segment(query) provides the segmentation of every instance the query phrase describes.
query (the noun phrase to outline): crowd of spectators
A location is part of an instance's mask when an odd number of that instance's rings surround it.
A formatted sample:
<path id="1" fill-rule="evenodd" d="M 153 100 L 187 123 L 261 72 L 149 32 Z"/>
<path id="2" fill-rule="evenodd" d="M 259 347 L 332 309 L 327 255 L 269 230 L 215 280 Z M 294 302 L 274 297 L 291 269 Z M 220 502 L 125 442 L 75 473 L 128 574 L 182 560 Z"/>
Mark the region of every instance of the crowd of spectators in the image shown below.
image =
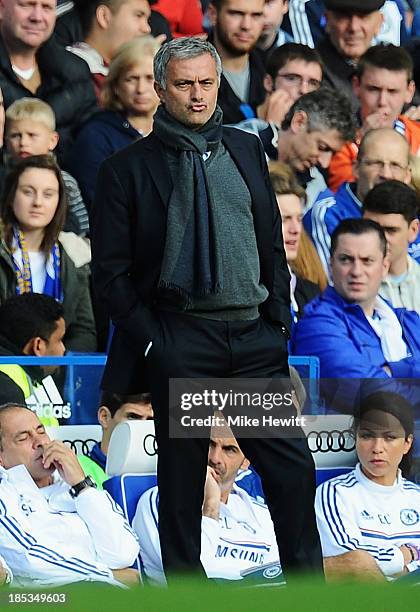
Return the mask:
<path id="1" fill-rule="evenodd" d="M 351 412 L 360 391 L 360 378 L 391 382 L 395 409 L 382 405 L 383 396 L 362 407 L 353 427 L 360 464 L 352 474 L 319 490 L 316 504 L 324 556 L 338 558 L 325 566 L 330 573 L 395 577 L 418 568 L 420 550 L 411 540 L 418 538 L 419 490 L 397 472 L 400 461 L 412 450 L 414 429 L 406 410 L 419 408 L 420 350 L 420 239 L 419 234 L 420 78 L 420 3 L 387 0 L 79 0 L 73 2 L 0 0 L 0 231 L 0 355 L 60 356 L 67 352 L 106 352 L 113 325 L 91 286 L 90 217 L 100 163 L 151 132 L 159 98 L 154 88 L 153 59 L 160 46 L 173 38 L 188 36 L 208 37 L 221 57 L 222 69 L 218 100 L 224 123 L 260 137 L 269 165 L 269 176 L 278 204 L 289 273 L 292 323 L 290 354 L 319 357 L 323 399 L 328 410 Z M 137 538 L 111 499 L 88 483 L 79 499 L 77 490 L 67 506 L 61 494 L 91 473 L 101 488 L 110 436 L 119 420 L 153 418 L 149 395 L 103 394 L 97 416 L 104 434 L 87 459 L 77 460 L 63 444 L 50 441 L 43 425 L 58 425 L 58 420 L 23 408 L 37 405 L 37 389 L 62 393 L 62 379 L 53 369 L 0 365 L 0 444 L 0 500 L 18 526 L 9 536 L 0 515 L 2 578 L 20 585 L 45 585 L 87 580 L 114 584 L 133 583 L 130 567 L 138 553 Z M 223 537 L 214 524 L 231 521 L 239 539 L 245 514 L 271 551 L 264 560 L 279 561 L 267 508 L 256 510 L 249 495 L 238 492 L 234 477 L 245 460 L 234 437 L 222 443 L 216 434 L 211 438 L 203 515 L 203 564 L 209 577 L 238 579 L 246 565 L 212 564 L 214 543 Z M 355 525 L 358 503 L 349 491 L 368 501 L 366 520 L 377 511 L 374 485 L 387 490 L 391 505 L 412 504 L 414 514 L 405 516 L 405 532 L 386 552 Z M 145 547 L 150 576 L 162 580 L 159 542 L 153 516 L 158 502 L 156 489 L 140 502 L 134 525 Z M 366 439 L 384 438 L 383 430 L 398 430 L 405 442 L 383 478 L 371 466 L 387 451 L 377 445 L 372 452 L 378 458 L 369 460 Z M 327 512 L 325 499 L 336 489 L 343 534 L 335 535 L 336 516 Z M 391 424 L 375 419 L 367 426 L 365 414 L 382 409 L 391 416 Z M 59 532 L 71 528 L 73 547 L 58 537 Z M 39 508 L 38 523 L 27 520 L 32 506 Z M 228 473 L 216 475 L 229 451 Z M 100 512 L 104 522 L 92 524 L 95 513 Z M 26 507 L 18 501 L 24 490 Z"/>

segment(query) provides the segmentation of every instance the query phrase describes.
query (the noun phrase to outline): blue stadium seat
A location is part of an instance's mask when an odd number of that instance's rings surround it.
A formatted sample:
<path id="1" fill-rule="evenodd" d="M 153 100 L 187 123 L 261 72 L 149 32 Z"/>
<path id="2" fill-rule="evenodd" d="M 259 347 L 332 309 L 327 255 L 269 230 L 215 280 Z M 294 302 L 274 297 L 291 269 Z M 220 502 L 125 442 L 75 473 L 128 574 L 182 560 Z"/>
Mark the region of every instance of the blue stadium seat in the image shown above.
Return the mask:
<path id="1" fill-rule="evenodd" d="M 134 517 L 138 501 L 144 492 L 157 484 L 157 480 L 156 475 L 150 474 L 124 474 L 120 476 L 115 476 L 105 481 L 103 487 L 120 506 L 129 522 L 131 524 Z"/>
<path id="2" fill-rule="evenodd" d="M 114 476 L 103 483 L 104 489 L 108 491 L 111 496 L 120 506 L 123 510 L 126 517 L 131 524 L 135 514 L 138 501 L 144 492 L 157 484 L 157 480 L 156 475 L 146 474 L 124 474 L 121 476 Z M 248 492 L 249 495 L 263 500 L 264 496 L 258 474 L 253 470 L 247 470 L 244 474 L 243 478 L 239 477 L 236 484 Z M 316 480 L 317 486 L 325 481 L 340 475 L 347 473 L 353 469 L 352 467 L 316 468 Z"/>
<path id="3" fill-rule="evenodd" d="M 136 510 L 138 501 L 144 492 L 157 484 L 157 480 L 156 475 L 144 474 L 124 474 L 120 476 L 115 476 L 107 480 L 103 483 L 103 487 L 119 505 L 122 509 L 126 518 L 131 526 Z M 144 578 L 141 557 L 139 556 L 133 566 L 138 571 L 143 581 Z"/>
<path id="4" fill-rule="evenodd" d="M 243 489 L 252 497 L 261 501 L 265 502 L 265 496 L 262 488 L 261 481 L 259 476 L 251 465 L 248 470 L 241 472 L 236 479 L 236 484 Z M 351 471 L 354 467 L 335 467 L 330 466 L 326 467 L 316 467 L 316 485 L 318 486 L 326 481 Z"/>

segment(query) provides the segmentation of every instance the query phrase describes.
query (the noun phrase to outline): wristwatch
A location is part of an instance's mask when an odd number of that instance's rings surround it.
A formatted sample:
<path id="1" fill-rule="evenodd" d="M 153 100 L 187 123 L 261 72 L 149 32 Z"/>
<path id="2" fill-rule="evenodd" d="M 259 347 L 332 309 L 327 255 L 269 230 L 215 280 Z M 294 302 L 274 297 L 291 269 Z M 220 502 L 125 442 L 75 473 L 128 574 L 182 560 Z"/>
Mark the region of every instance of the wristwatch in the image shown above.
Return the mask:
<path id="1" fill-rule="evenodd" d="M 85 479 L 73 486 L 69 489 L 69 493 L 72 498 L 77 498 L 80 493 L 83 489 L 91 487 L 92 488 L 97 488 L 97 485 L 90 475 L 85 478 Z"/>

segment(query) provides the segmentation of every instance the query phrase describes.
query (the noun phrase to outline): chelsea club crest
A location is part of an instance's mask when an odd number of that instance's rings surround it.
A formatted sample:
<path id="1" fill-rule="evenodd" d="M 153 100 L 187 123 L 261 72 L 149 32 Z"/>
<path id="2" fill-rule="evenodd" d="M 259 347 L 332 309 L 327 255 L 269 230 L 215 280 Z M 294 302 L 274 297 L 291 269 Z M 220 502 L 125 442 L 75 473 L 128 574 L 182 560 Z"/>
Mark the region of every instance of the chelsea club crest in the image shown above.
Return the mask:
<path id="1" fill-rule="evenodd" d="M 417 524 L 419 521 L 419 514 L 417 510 L 413 509 L 402 509 L 400 512 L 400 519 L 403 524 L 409 526 Z"/>

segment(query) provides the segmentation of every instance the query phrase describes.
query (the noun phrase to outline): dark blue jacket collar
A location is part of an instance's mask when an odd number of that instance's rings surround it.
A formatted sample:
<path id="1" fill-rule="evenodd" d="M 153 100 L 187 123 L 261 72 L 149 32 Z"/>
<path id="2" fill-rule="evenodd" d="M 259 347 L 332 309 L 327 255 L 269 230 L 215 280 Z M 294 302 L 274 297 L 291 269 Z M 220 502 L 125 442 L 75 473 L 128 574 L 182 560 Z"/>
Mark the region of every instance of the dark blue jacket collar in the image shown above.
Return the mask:
<path id="1" fill-rule="evenodd" d="M 90 459 L 91 459 L 96 463 L 104 470 L 105 470 L 106 463 L 107 457 L 102 451 L 100 447 L 100 443 L 96 443 L 92 449 L 89 454 Z"/>

